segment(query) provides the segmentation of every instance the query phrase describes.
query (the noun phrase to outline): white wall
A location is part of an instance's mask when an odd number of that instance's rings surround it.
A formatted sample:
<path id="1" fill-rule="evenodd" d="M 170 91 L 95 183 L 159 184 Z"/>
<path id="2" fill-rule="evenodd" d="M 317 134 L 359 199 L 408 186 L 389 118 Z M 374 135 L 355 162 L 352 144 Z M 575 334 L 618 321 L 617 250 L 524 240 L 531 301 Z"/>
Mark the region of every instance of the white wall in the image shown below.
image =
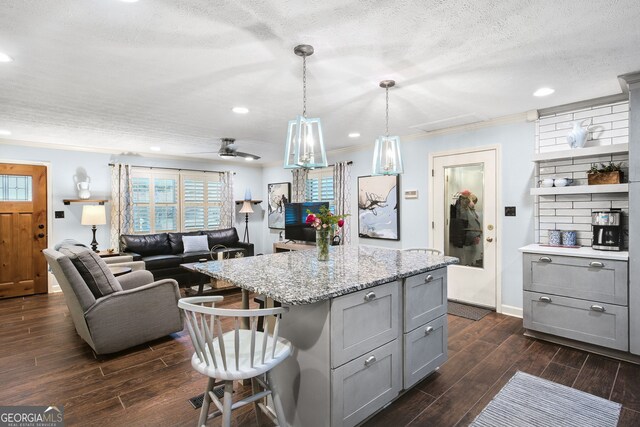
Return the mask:
<path id="1" fill-rule="evenodd" d="M 358 238 L 357 221 L 357 176 L 371 175 L 372 140 L 370 148 L 357 151 L 328 154 L 330 163 L 353 160 L 351 195 L 352 215 L 347 221 L 351 221 L 352 243 L 356 243 L 397 248 L 422 247 L 428 246 L 430 226 L 429 210 L 430 176 L 428 160 L 430 153 L 497 144 L 501 147 L 502 205 L 498 207 L 498 215 L 502 216 L 502 242 L 499 242 L 502 252 L 502 304 L 522 308 L 522 258 L 517 248 L 533 242 L 534 225 L 533 198 L 528 194 L 533 182 L 534 165 L 532 159 L 534 148 L 535 124 L 522 122 L 483 128 L 471 131 L 427 137 L 425 139 L 401 142 L 405 173 L 400 178 L 401 195 L 400 210 L 400 241 L 392 241 Z M 263 172 L 263 186 L 265 193 L 268 182 L 291 182 L 291 173 L 279 165 L 265 168 Z M 271 253 L 271 243 L 277 240 L 279 231 L 267 229 L 266 218 L 263 228 L 264 253 Z M 405 200 L 402 194 L 407 189 L 418 190 L 420 198 L 413 200 Z M 517 217 L 504 217 L 504 206 L 517 206 Z"/>
<path id="2" fill-rule="evenodd" d="M 63 205 L 62 199 L 77 199 L 74 176 L 82 172 L 91 178 L 91 199 L 111 199 L 110 167 L 108 163 L 119 162 L 142 166 L 166 167 L 203 170 L 234 171 L 234 195 L 236 200 L 243 200 L 246 187 L 252 189 L 252 199 L 261 200 L 266 196 L 266 188 L 262 189 L 262 170 L 258 167 L 249 167 L 242 164 L 216 162 L 212 161 L 195 161 L 113 154 L 51 149 L 28 146 L 0 144 L 0 161 L 22 161 L 49 162 L 50 168 L 52 191 L 52 217 L 54 211 L 64 211 L 65 219 L 52 219 L 52 228 L 49 232 L 48 239 L 50 248 L 65 238 L 72 238 L 87 244 L 91 242 L 91 234 L 90 227 L 80 225 L 82 204 Z M 263 245 L 262 227 L 266 206 L 264 202 L 260 205 L 254 206 L 254 214 L 250 215 L 249 227 L 250 241 L 255 244 L 257 253 Z M 99 226 L 96 236 L 100 249 L 106 249 L 109 245 L 109 226 Z M 244 215 L 238 213 L 235 218 L 237 230 L 241 240 L 244 232 Z M 111 205 L 107 203 L 107 216 Z M 236 212 L 240 209 L 236 205 Z"/>

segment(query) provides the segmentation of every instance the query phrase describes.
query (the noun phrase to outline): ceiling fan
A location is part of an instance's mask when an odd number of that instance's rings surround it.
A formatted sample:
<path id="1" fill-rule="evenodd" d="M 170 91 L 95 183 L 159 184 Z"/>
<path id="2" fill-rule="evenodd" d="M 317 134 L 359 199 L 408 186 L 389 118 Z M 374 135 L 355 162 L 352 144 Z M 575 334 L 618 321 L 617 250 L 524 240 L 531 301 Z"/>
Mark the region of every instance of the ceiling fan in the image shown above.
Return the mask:
<path id="1" fill-rule="evenodd" d="M 235 142 L 235 138 L 221 138 L 221 146 L 217 153 L 221 157 L 241 157 L 247 160 L 257 160 L 262 157 L 256 155 L 238 151 Z M 191 153 L 194 154 L 198 154 L 211 153 L 209 152 L 204 152 L 200 153 Z"/>

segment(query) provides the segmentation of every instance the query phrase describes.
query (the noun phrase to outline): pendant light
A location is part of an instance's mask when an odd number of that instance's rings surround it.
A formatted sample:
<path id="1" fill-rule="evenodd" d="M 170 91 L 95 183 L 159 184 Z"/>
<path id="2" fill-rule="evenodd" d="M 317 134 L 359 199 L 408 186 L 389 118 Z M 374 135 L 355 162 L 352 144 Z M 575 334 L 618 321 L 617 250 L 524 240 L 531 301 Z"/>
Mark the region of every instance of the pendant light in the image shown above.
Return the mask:
<path id="1" fill-rule="evenodd" d="M 321 122 L 319 118 L 306 118 L 306 58 L 314 53 L 313 47 L 309 45 L 299 45 L 294 48 L 294 53 L 303 58 L 303 111 L 301 116 L 297 116 L 295 120 L 289 121 L 284 162 L 284 169 L 303 168 L 307 169 L 327 167 L 327 163 L 326 154 L 323 141 Z"/>
<path id="2" fill-rule="evenodd" d="M 389 89 L 395 85 L 395 80 L 384 80 L 380 82 L 380 86 L 386 90 L 386 132 L 385 136 L 380 136 L 376 139 L 374 153 L 372 171 L 372 175 L 395 175 L 403 173 L 403 166 L 400 149 L 400 140 L 398 136 L 389 136 Z"/>

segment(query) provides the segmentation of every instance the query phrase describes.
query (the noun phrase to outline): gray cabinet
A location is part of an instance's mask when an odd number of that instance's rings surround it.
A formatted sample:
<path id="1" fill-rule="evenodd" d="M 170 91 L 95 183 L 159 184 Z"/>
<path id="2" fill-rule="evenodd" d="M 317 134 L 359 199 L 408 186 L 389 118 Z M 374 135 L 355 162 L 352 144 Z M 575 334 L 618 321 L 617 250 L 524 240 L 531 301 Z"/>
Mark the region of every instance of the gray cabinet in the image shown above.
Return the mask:
<path id="1" fill-rule="evenodd" d="M 353 426 L 359 423 L 391 401 L 400 393 L 402 381 L 402 350 L 400 346 L 400 340 L 396 339 L 357 358 L 333 370 L 331 380 L 332 394 L 331 417 L 333 426 Z"/>
<path id="2" fill-rule="evenodd" d="M 528 329 L 617 350 L 629 351 L 628 267 L 627 261 L 579 256 L 569 256 L 541 253 L 524 253 L 524 292 L 523 315 L 524 327 Z"/>
<path id="3" fill-rule="evenodd" d="M 525 291 L 524 296 L 524 327 L 530 329 L 618 350 L 628 351 L 628 310 L 626 306 L 621 306 L 599 302 Z"/>
<path id="4" fill-rule="evenodd" d="M 371 350 L 399 337 L 401 304 L 400 295 L 400 282 L 396 281 L 337 298 L 331 304 L 331 331 L 332 335 L 331 352 L 331 361 L 333 369 Z"/>
<path id="5" fill-rule="evenodd" d="M 404 312 L 404 332 L 408 332 L 446 313 L 447 311 L 447 292 L 446 269 L 440 269 L 430 272 L 408 277 L 405 279 L 404 292 L 405 309 Z"/>
<path id="6" fill-rule="evenodd" d="M 560 295 L 621 305 L 627 305 L 628 299 L 628 285 L 627 262 L 623 261 L 553 255 L 535 254 L 524 254 L 524 290 Z"/>
<path id="7" fill-rule="evenodd" d="M 404 335 L 404 388 L 407 389 L 414 385 L 444 363 L 447 359 L 447 315 L 442 315 Z"/>

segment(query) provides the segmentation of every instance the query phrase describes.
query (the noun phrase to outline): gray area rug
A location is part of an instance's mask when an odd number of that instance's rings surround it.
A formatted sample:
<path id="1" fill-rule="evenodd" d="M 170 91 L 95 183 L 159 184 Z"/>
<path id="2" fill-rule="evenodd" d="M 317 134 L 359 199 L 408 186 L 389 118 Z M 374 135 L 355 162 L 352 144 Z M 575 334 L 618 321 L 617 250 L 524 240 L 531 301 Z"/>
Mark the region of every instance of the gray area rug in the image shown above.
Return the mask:
<path id="1" fill-rule="evenodd" d="M 544 427 L 552 426 L 557 427 L 600 427 L 617 426 L 621 408 L 620 404 L 568 387 L 518 371 L 478 416 L 471 425 L 475 427 L 523 427 L 527 426 Z"/>
<path id="2" fill-rule="evenodd" d="M 448 314 L 449 314 L 477 321 L 481 319 L 485 316 L 491 312 L 491 310 L 486 309 L 464 304 L 459 303 L 451 301 L 448 301 Z"/>

